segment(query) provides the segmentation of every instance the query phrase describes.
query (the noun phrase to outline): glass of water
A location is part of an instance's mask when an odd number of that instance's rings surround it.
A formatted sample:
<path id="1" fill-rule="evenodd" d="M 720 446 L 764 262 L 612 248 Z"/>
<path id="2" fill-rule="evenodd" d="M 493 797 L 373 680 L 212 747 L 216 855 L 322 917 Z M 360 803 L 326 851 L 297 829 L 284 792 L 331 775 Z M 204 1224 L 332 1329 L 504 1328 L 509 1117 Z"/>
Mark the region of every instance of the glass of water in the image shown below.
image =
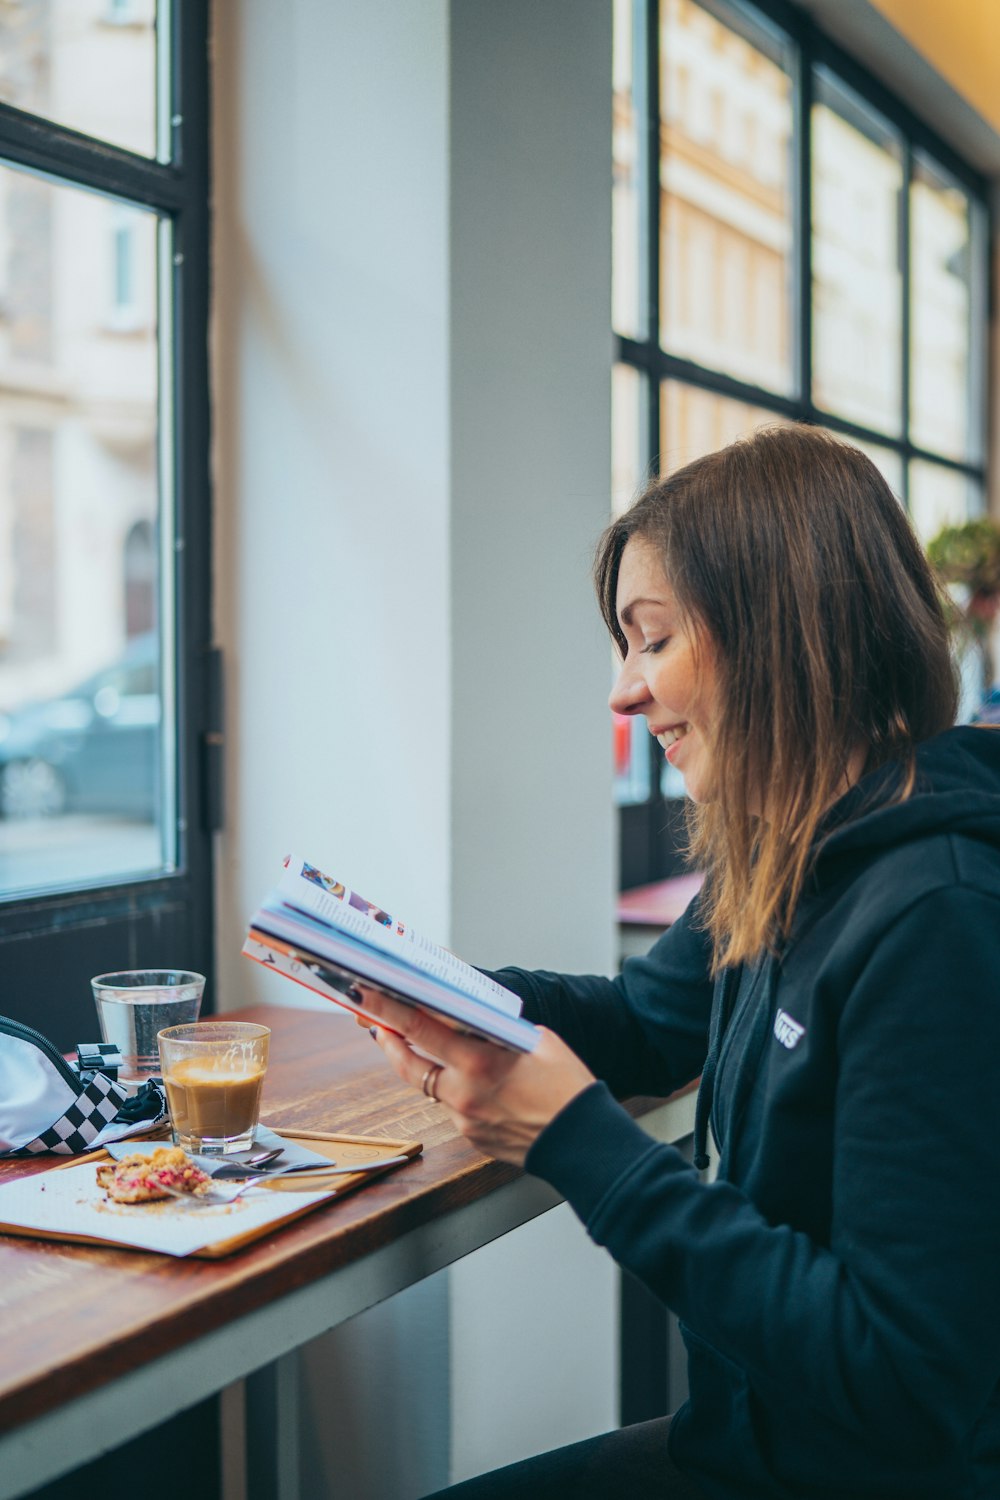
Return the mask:
<path id="1" fill-rule="evenodd" d="M 123 1058 L 118 1080 L 124 1083 L 140 1083 L 160 1072 L 157 1034 L 165 1028 L 197 1021 L 205 984 L 205 977 L 195 972 L 169 969 L 124 971 L 96 976 L 91 982 L 103 1041 L 116 1045 Z"/>

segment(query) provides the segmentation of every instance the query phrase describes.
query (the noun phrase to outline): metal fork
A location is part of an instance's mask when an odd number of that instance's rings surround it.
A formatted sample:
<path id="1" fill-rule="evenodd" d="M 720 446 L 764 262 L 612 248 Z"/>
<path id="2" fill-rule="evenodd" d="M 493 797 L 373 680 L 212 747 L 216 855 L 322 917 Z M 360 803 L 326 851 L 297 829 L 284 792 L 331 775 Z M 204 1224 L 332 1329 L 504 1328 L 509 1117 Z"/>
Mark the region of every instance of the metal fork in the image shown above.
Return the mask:
<path id="1" fill-rule="evenodd" d="M 213 1183 L 205 1193 L 195 1194 L 161 1184 L 163 1191 L 193 1207 L 206 1206 L 215 1206 L 232 1203 L 250 1188 L 278 1177 L 295 1173 L 324 1178 L 374 1170 L 403 1163 L 409 1159 L 405 1154 L 393 1157 L 377 1159 L 368 1162 L 341 1166 L 314 1167 L 309 1164 L 297 1164 L 249 1177 L 231 1189 Z"/>

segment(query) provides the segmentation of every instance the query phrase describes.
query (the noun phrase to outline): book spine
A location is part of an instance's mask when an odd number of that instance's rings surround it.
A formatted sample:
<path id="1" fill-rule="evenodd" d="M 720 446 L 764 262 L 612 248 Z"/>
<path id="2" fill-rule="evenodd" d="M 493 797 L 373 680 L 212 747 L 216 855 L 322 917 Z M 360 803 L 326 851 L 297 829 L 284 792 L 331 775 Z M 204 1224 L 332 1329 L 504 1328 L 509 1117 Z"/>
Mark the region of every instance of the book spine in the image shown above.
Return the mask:
<path id="1" fill-rule="evenodd" d="M 244 942 L 241 953 L 266 967 L 276 971 L 356 1015 L 366 1015 L 363 1009 L 348 996 L 344 990 L 337 989 L 295 955 L 294 951 L 285 951 L 282 944 L 269 938 L 264 934 L 255 937 L 251 931 Z"/>

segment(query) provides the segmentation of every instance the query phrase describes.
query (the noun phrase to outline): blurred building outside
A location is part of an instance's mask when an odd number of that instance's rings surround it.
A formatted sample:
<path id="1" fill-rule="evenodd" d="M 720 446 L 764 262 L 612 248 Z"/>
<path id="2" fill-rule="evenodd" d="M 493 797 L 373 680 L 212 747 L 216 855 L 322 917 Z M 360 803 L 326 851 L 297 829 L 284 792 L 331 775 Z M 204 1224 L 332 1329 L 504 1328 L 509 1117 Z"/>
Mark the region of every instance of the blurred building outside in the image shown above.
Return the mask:
<path id="1" fill-rule="evenodd" d="M 141 208 L 0 164 L 0 816 L 0 887 L 62 877 L 53 830 L 31 838 L 6 820 L 59 813 L 72 803 L 58 765 L 5 758 L 4 739 L 28 735 L 19 717 L 26 705 L 49 702 L 49 742 L 64 730 L 67 756 L 87 730 L 146 727 L 139 756 L 158 757 L 159 723 L 158 652 L 150 647 L 140 676 L 123 672 L 98 681 L 87 702 L 73 689 L 126 657 L 130 642 L 155 638 L 159 623 L 158 473 L 157 218 Z M 155 154 L 156 0 L 0 0 L 0 99 L 141 155 Z M 144 839 L 82 859 L 71 880 L 159 862 L 156 807 L 139 811 Z M 29 857 L 33 842 L 47 850 L 35 863 Z"/>

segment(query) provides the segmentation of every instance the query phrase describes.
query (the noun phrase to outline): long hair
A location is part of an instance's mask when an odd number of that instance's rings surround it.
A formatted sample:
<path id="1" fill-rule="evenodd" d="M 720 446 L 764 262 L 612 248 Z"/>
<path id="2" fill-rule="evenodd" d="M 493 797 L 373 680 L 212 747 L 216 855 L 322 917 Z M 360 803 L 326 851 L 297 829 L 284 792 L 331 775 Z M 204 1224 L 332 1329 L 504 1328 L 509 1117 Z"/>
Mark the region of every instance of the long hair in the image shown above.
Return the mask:
<path id="1" fill-rule="evenodd" d="M 712 649 L 718 693 L 714 722 L 707 729 L 713 772 L 712 797 L 688 811 L 689 855 L 707 874 L 702 916 L 712 941 L 715 969 L 755 957 L 787 936 L 815 851 L 817 831 L 825 812 L 847 787 L 848 769 L 860 759 L 863 774 L 894 761 L 899 767 L 894 799 L 909 797 L 915 778 L 915 746 L 953 724 L 957 705 L 956 681 L 939 589 L 904 512 L 874 464 L 858 449 L 813 426 L 766 427 L 651 484 L 630 509 L 607 529 L 597 548 L 595 579 L 602 615 L 620 651 L 627 649 L 615 606 L 622 551 L 633 536 L 654 545 L 687 624 Z"/>

